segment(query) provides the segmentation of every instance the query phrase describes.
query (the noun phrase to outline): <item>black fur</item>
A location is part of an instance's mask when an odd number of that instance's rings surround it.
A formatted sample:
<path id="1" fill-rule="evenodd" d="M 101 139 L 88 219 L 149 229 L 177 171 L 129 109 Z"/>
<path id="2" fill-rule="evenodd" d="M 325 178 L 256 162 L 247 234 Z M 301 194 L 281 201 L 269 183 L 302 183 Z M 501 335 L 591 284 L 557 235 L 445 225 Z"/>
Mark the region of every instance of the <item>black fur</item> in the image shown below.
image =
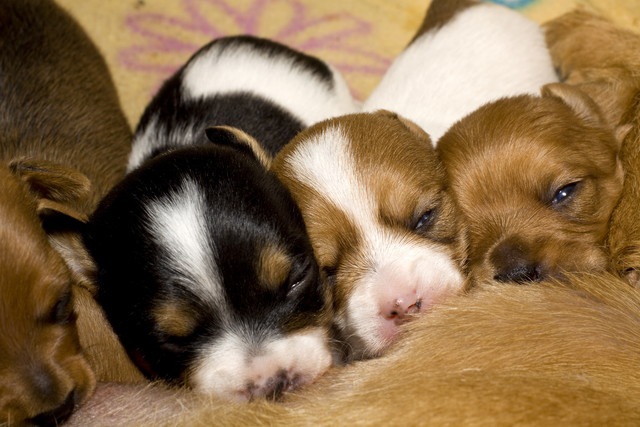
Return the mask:
<path id="1" fill-rule="evenodd" d="M 98 265 L 99 300 L 116 332 L 134 360 L 149 377 L 180 383 L 203 345 L 214 343 L 224 327 L 217 315 L 221 309 L 230 311 L 236 325 L 240 325 L 257 340 L 269 334 L 285 334 L 295 324 L 296 328 L 319 324 L 318 314 L 324 305 L 324 289 L 300 213 L 289 194 L 271 173 L 264 170 L 251 155 L 225 146 L 207 145 L 179 149 L 155 158 L 128 175 L 101 204 L 91 219 L 85 235 L 85 244 Z M 180 283 L 180 278 L 164 257 L 165 249 L 157 244 L 148 228 L 146 208 L 151 201 L 162 199 L 176 191 L 186 177 L 197 184 L 207 204 L 208 239 L 216 245 L 220 259 L 210 259 L 220 271 L 228 307 L 212 307 Z M 262 244 L 277 242 L 287 248 L 294 262 L 290 280 L 297 280 L 304 269 L 303 289 L 288 294 L 288 282 L 273 292 L 261 286 L 255 272 L 255 262 Z M 191 335 L 184 337 L 168 336 L 157 328 L 151 314 L 155 305 L 165 300 L 186 302 L 198 324 Z"/>

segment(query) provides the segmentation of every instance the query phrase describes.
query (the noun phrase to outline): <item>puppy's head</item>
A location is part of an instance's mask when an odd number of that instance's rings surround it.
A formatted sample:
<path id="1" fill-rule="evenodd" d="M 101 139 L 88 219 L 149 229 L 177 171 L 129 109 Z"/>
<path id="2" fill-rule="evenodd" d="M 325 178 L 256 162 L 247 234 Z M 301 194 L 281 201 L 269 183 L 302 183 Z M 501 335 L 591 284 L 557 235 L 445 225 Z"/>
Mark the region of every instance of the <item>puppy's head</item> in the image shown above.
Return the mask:
<path id="1" fill-rule="evenodd" d="M 81 351 L 76 326 L 72 292 L 74 276 L 59 253 L 54 249 L 45 230 L 53 234 L 57 228 L 71 226 L 83 218 L 66 204 L 88 193 L 88 181 L 82 174 L 45 162 L 18 161 L 11 164 L 11 171 L 5 167 L 0 168 L 0 216 L 2 223 L 0 230 L 0 335 L 0 424 L 19 425 L 25 424 L 48 425 L 61 424 L 68 418 L 75 406 L 85 400 L 92 391 L 95 383 L 93 374 Z"/>
<path id="2" fill-rule="evenodd" d="M 382 111 L 378 113 L 349 115 L 319 123 L 298 135 L 275 159 L 274 169 L 291 191 L 303 214 L 319 265 L 329 277 L 334 293 L 335 326 L 347 345 L 347 358 L 371 357 L 379 354 L 397 337 L 399 325 L 416 313 L 427 311 L 430 306 L 464 287 L 458 264 L 463 254 L 463 241 L 458 233 L 453 204 L 444 187 L 444 172 L 431 146 L 429 137 L 414 124 L 388 112 Z"/>
<path id="3" fill-rule="evenodd" d="M 90 221 L 85 240 L 98 268 L 99 298 L 112 325 L 133 359 L 148 376 L 190 385 L 199 390 L 234 400 L 245 400 L 263 396 L 274 397 L 312 380 L 330 366 L 332 359 L 328 344 L 329 304 L 302 218 L 290 195 L 274 175 L 268 172 L 251 151 L 228 141 L 243 137 L 242 133 L 220 134 L 223 130 L 208 133 L 210 138 L 220 138 L 222 143 L 181 148 L 152 158 L 127 176 L 101 204 Z"/>
<path id="4" fill-rule="evenodd" d="M 589 98 L 578 90 L 562 84 L 552 84 L 545 87 L 541 97 L 525 96 L 506 98 L 484 106 L 455 124 L 440 142 L 438 149 L 447 170 L 450 187 L 468 229 L 469 243 L 469 265 L 471 276 L 481 280 L 489 278 L 504 281 L 523 283 L 538 281 L 548 277 L 561 277 L 565 271 L 596 270 L 606 268 L 606 256 L 603 245 L 609 218 L 621 192 L 623 173 L 617 156 L 624 131 L 613 132 L 604 125 L 598 108 Z"/>

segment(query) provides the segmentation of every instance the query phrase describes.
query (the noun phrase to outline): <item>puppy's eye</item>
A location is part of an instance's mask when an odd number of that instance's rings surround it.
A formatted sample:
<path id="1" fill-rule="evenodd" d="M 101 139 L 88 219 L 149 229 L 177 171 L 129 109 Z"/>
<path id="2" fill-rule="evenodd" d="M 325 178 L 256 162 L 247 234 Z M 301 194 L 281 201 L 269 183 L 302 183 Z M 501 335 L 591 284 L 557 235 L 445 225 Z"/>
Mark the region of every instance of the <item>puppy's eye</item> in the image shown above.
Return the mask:
<path id="1" fill-rule="evenodd" d="M 430 209 L 423 213 L 417 221 L 414 227 L 416 231 L 418 231 L 423 230 L 427 228 L 433 223 L 435 216 L 434 210 Z"/>
<path id="2" fill-rule="evenodd" d="M 73 322 L 76 318 L 75 312 L 73 308 L 71 291 L 65 291 L 59 298 L 54 305 L 50 312 L 48 321 L 52 323 L 61 325 L 65 325 Z"/>
<path id="3" fill-rule="evenodd" d="M 578 186 L 578 182 L 574 182 L 564 186 L 557 190 L 554 195 L 551 201 L 551 204 L 554 205 L 560 204 L 572 196 Z"/>
<path id="4" fill-rule="evenodd" d="M 289 278 L 287 297 L 297 296 L 305 289 L 307 284 L 310 283 L 313 277 L 313 264 L 308 258 L 305 261 L 294 266 L 290 275 Z"/>

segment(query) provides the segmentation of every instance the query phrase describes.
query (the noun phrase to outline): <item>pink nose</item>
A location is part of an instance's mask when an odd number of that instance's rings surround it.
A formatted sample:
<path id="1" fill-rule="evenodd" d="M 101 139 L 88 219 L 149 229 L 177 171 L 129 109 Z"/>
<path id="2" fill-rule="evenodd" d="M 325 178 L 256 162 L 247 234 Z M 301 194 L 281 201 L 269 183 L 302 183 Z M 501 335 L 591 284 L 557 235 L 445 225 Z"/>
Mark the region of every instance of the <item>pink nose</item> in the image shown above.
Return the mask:
<path id="1" fill-rule="evenodd" d="M 381 310 L 381 314 L 385 319 L 394 321 L 397 325 L 403 323 L 408 320 L 409 320 L 410 316 L 419 312 L 422 305 L 422 299 L 418 297 L 413 292 L 412 294 L 398 297 L 389 301 L 382 305 Z"/>

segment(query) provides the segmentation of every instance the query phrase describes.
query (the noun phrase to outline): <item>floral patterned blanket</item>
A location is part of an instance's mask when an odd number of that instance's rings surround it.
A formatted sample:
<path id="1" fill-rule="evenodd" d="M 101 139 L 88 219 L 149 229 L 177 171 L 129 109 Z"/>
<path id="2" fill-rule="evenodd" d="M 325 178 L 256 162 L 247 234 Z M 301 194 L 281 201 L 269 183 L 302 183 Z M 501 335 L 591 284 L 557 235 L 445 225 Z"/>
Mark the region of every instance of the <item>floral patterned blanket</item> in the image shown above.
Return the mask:
<path id="1" fill-rule="evenodd" d="M 103 52 L 112 71 L 125 112 L 134 127 L 144 108 L 161 83 L 179 67 L 201 46 L 216 37 L 244 33 L 270 38 L 319 57 L 334 65 L 343 72 L 355 96 L 362 100 L 372 90 L 393 59 L 410 40 L 421 21 L 430 0 L 119 0 L 56 0 L 79 20 Z M 585 7 L 598 12 L 625 27 L 640 31 L 640 0 L 493 0 L 518 10 L 536 21 L 542 23 L 576 7 Z"/>

